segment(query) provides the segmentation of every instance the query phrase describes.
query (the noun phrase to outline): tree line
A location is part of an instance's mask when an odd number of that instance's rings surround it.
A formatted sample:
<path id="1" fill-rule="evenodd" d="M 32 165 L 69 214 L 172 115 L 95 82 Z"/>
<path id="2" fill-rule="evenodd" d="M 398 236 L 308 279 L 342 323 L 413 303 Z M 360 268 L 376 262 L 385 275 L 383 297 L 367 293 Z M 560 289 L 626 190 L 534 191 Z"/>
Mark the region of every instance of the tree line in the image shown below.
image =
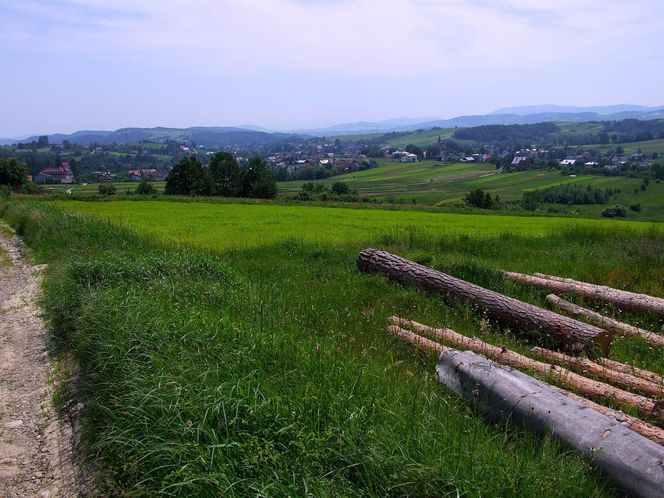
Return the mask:
<path id="1" fill-rule="evenodd" d="M 166 178 L 165 193 L 172 195 L 191 195 L 237 197 L 274 198 L 278 192 L 275 178 L 262 158 L 255 156 L 248 161 L 246 167 L 242 168 L 235 157 L 231 154 L 226 152 L 218 152 L 212 156 L 208 167 L 204 167 L 202 163 L 195 157 L 188 157 L 181 160 L 171 169 Z"/>

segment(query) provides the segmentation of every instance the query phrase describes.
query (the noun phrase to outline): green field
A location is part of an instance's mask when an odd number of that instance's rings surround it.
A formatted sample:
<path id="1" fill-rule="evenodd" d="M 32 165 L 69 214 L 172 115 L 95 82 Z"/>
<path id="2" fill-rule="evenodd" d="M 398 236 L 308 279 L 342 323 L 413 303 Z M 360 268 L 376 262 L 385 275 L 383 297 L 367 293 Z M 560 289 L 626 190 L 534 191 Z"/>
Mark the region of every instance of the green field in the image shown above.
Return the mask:
<path id="1" fill-rule="evenodd" d="M 579 457 L 551 439 L 490 421 L 434 381 L 434 357 L 413 350 L 385 334 L 386 318 L 397 313 L 474 336 L 483 325 L 474 310 L 357 272 L 354 261 L 363 246 L 381 247 L 509 295 L 541 305 L 543 292 L 505 282 L 495 270 L 542 271 L 660 295 L 664 294 L 663 238 L 659 225 L 602 220 L 464 215 L 393 210 L 140 201 L 31 203 L 19 200 L 0 206 L 0 212 L 27 241 L 36 260 L 51 263 L 43 303 L 59 349 L 73 352 L 81 370 L 74 392 L 67 395 L 83 401 L 84 447 L 89 459 L 104 471 L 103 489 L 107 494 L 189 496 L 616 496 L 613 485 Z M 611 357 L 664 373 L 664 359 L 644 343 L 617 340 Z M 523 351 L 531 347 L 525 337 L 491 326 L 482 339 Z M 660 327 L 654 316 L 632 316 L 644 327 Z"/>
<path id="2" fill-rule="evenodd" d="M 292 239 L 308 243 L 318 243 L 342 246 L 350 242 L 375 240 L 385 234 L 398 233 L 411 227 L 434 236 L 470 234 L 476 237 L 491 237 L 505 232 L 531 236 L 546 235 L 569 226 L 595 227 L 599 229 L 611 227 L 623 227 L 643 231 L 659 225 L 637 222 L 618 222 L 601 219 L 596 220 L 586 219 L 573 220 L 551 217 L 527 217 L 495 215 L 434 213 L 415 211 L 395 211 L 376 209 L 345 209 L 315 206 L 288 206 L 265 204 L 255 205 L 196 203 L 194 207 L 190 203 L 138 201 L 116 201 L 99 203 L 84 201 L 65 201 L 56 204 L 84 214 L 91 214 L 156 237 L 164 241 L 175 241 L 197 245 L 213 250 L 241 249 L 270 246 Z"/>
<path id="3" fill-rule="evenodd" d="M 376 168 L 329 178 L 318 182 L 329 186 L 335 182 L 342 181 L 361 194 L 400 203 L 412 203 L 413 199 L 419 204 L 431 204 L 440 203 L 450 205 L 461 204 L 463 196 L 472 189 L 479 188 L 499 197 L 504 202 L 519 202 L 524 191 L 544 188 L 564 184 L 591 185 L 596 188 L 620 189 L 621 193 L 611 200 L 611 204 L 621 204 L 626 207 L 639 202 L 643 210 L 638 213 L 630 212 L 629 217 L 648 220 L 664 220 L 664 183 L 651 182 L 646 191 L 640 191 L 641 179 L 618 176 L 611 177 L 592 175 L 564 176 L 558 171 L 535 170 L 511 173 L 498 173 L 491 163 L 463 163 L 449 164 L 430 161 L 403 164 L 386 161 Z M 553 206 L 561 212 L 585 216 L 598 216 L 607 205 Z M 300 190 L 303 182 L 280 182 L 279 187 L 280 196 L 293 196 Z"/>

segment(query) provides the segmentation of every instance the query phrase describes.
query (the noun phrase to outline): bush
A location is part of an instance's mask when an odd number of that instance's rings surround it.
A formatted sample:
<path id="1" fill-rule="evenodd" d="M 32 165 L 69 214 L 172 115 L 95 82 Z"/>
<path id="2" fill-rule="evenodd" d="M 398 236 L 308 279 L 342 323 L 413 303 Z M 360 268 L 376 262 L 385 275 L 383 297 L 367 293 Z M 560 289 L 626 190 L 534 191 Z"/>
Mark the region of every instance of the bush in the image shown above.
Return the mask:
<path id="1" fill-rule="evenodd" d="M 11 193 L 9 186 L 5 185 L 0 185 L 0 198 L 6 198 L 10 197 Z"/>
<path id="2" fill-rule="evenodd" d="M 485 193 L 483 190 L 478 188 L 473 190 L 465 195 L 463 198 L 464 203 L 469 206 L 486 209 L 489 209 L 494 206 L 495 202 L 489 193 Z"/>
<path id="3" fill-rule="evenodd" d="M 611 218 L 618 217 L 622 217 L 622 218 L 626 217 L 626 210 L 623 206 L 619 205 L 615 205 L 610 207 L 605 208 L 601 213 L 603 217 Z"/>
<path id="4" fill-rule="evenodd" d="M 147 196 L 156 194 L 157 192 L 156 188 L 150 182 L 146 180 L 142 180 L 138 185 L 135 191 L 136 194 L 143 195 Z"/>
<path id="5" fill-rule="evenodd" d="M 110 196 L 115 195 L 117 191 L 115 185 L 111 183 L 100 183 L 98 187 L 98 191 L 100 195 L 106 195 Z"/>
<path id="6" fill-rule="evenodd" d="M 640 212 L 641 210 L 641 205 L 640 203 L 636 203 L 629 206 L 630 210 L 631 210 L 635 212 Z"/>

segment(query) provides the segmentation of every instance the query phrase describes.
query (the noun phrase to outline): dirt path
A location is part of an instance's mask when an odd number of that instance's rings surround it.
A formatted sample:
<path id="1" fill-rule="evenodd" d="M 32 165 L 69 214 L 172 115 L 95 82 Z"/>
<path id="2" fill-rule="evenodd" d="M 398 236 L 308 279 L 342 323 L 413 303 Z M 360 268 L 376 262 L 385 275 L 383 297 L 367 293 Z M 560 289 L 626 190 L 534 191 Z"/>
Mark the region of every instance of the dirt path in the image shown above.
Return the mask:
<path id="1" fill-rule="evenodd" d="M 0 498 L 36 496 L 44 498 L 80 496 L 71 459 L 71 425 L 57 418 L 52 405 L 52 385 L 53 365 L 46 350 L 46 331 L 35 302 L 44 265 L 30 266 L 25 255 L 23 243 L 0 221 Z"/>

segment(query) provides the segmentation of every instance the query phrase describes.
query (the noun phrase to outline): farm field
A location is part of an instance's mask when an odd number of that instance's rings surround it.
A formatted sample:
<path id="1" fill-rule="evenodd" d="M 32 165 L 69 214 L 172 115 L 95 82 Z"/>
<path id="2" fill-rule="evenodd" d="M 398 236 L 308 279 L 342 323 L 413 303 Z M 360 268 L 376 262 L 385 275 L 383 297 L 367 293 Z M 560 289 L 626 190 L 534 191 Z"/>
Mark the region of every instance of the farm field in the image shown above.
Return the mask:
<path id="1" fill-rule="evenodd" d="M 417 203 L 430 204 L 460 204 L 465 193 L 479 187 L 506 202 L 519 202 L 524 191 L 538 189 L 565 184 L 589 185 L 603 189 L 609 188 L 622 190 L 609 204 L 622 204 L 626 207 L 639 202 L 642 208 L 640 213 L 629 213 L 629 217 L 655 220 L 664 219 L 664 183 L 651 182 L 646 191 L 640 191 L 641 178 L 609 177 L 592 175 L 564 176 L 557 171 L 535 170 L 511 173 L 497 173 L 491 163 L 466 163 L 446 164 L 430 161 L 423 161 L 418 163 L 402 163 L 386 162 L 375 168 L 316 181 L 329 186 L 338 181 L 343 181 L 361 194 L 401 203 L 412 203 L 414 198 Z M 570 206 L 553 206 L 562 212 L 574 212 L 579 215 L 598 216 L 607 205 L 574 205 Z M 280 182 L 279 187 L 280 196 L 296 195 L 304 182 Z"/>
<path id="2" fill-rule="evenodd" d="M 135 201 L 30 203 L 17 201 L 0 207 L 0 213 L 22 234 L 37 260 L 53 263 L 43 299 L 59 345 L 73 351 L 82 368 L 77 396 L 87 402 L 84 414 L 87 453 L 108 472 L 108 490 L 132 495 L 225 496 L 405 496 L 477 495 L 524 496 L 617 496 L 613 485 L 581 458 L 549 438 L 487 420 L 434 381 L 435 357 L 415 351 L 385 334 L 386 317 L 398 313 L 434 325 L 446 325 L 470 336 L 482 332 L 484 340 L 526 352 L 530 346 L 525 337 L 484 325 L 472 309 L 359 273 L 354 264 L 359 250 L 367 246 L 383 248 L 521 299 L 541 304 L 545 293 L 504 281 L 494 269 L 559 274 L 658 295 L 664 295 L 664 238 L 659 224 L 603 220 L 467 215 L 393 210 Z M 644 343 L 617 340 L 611 357 L 664 373 L 663 357 Z M 661 326 L 652 316 L 635 316 L 643 326 Z"/>

